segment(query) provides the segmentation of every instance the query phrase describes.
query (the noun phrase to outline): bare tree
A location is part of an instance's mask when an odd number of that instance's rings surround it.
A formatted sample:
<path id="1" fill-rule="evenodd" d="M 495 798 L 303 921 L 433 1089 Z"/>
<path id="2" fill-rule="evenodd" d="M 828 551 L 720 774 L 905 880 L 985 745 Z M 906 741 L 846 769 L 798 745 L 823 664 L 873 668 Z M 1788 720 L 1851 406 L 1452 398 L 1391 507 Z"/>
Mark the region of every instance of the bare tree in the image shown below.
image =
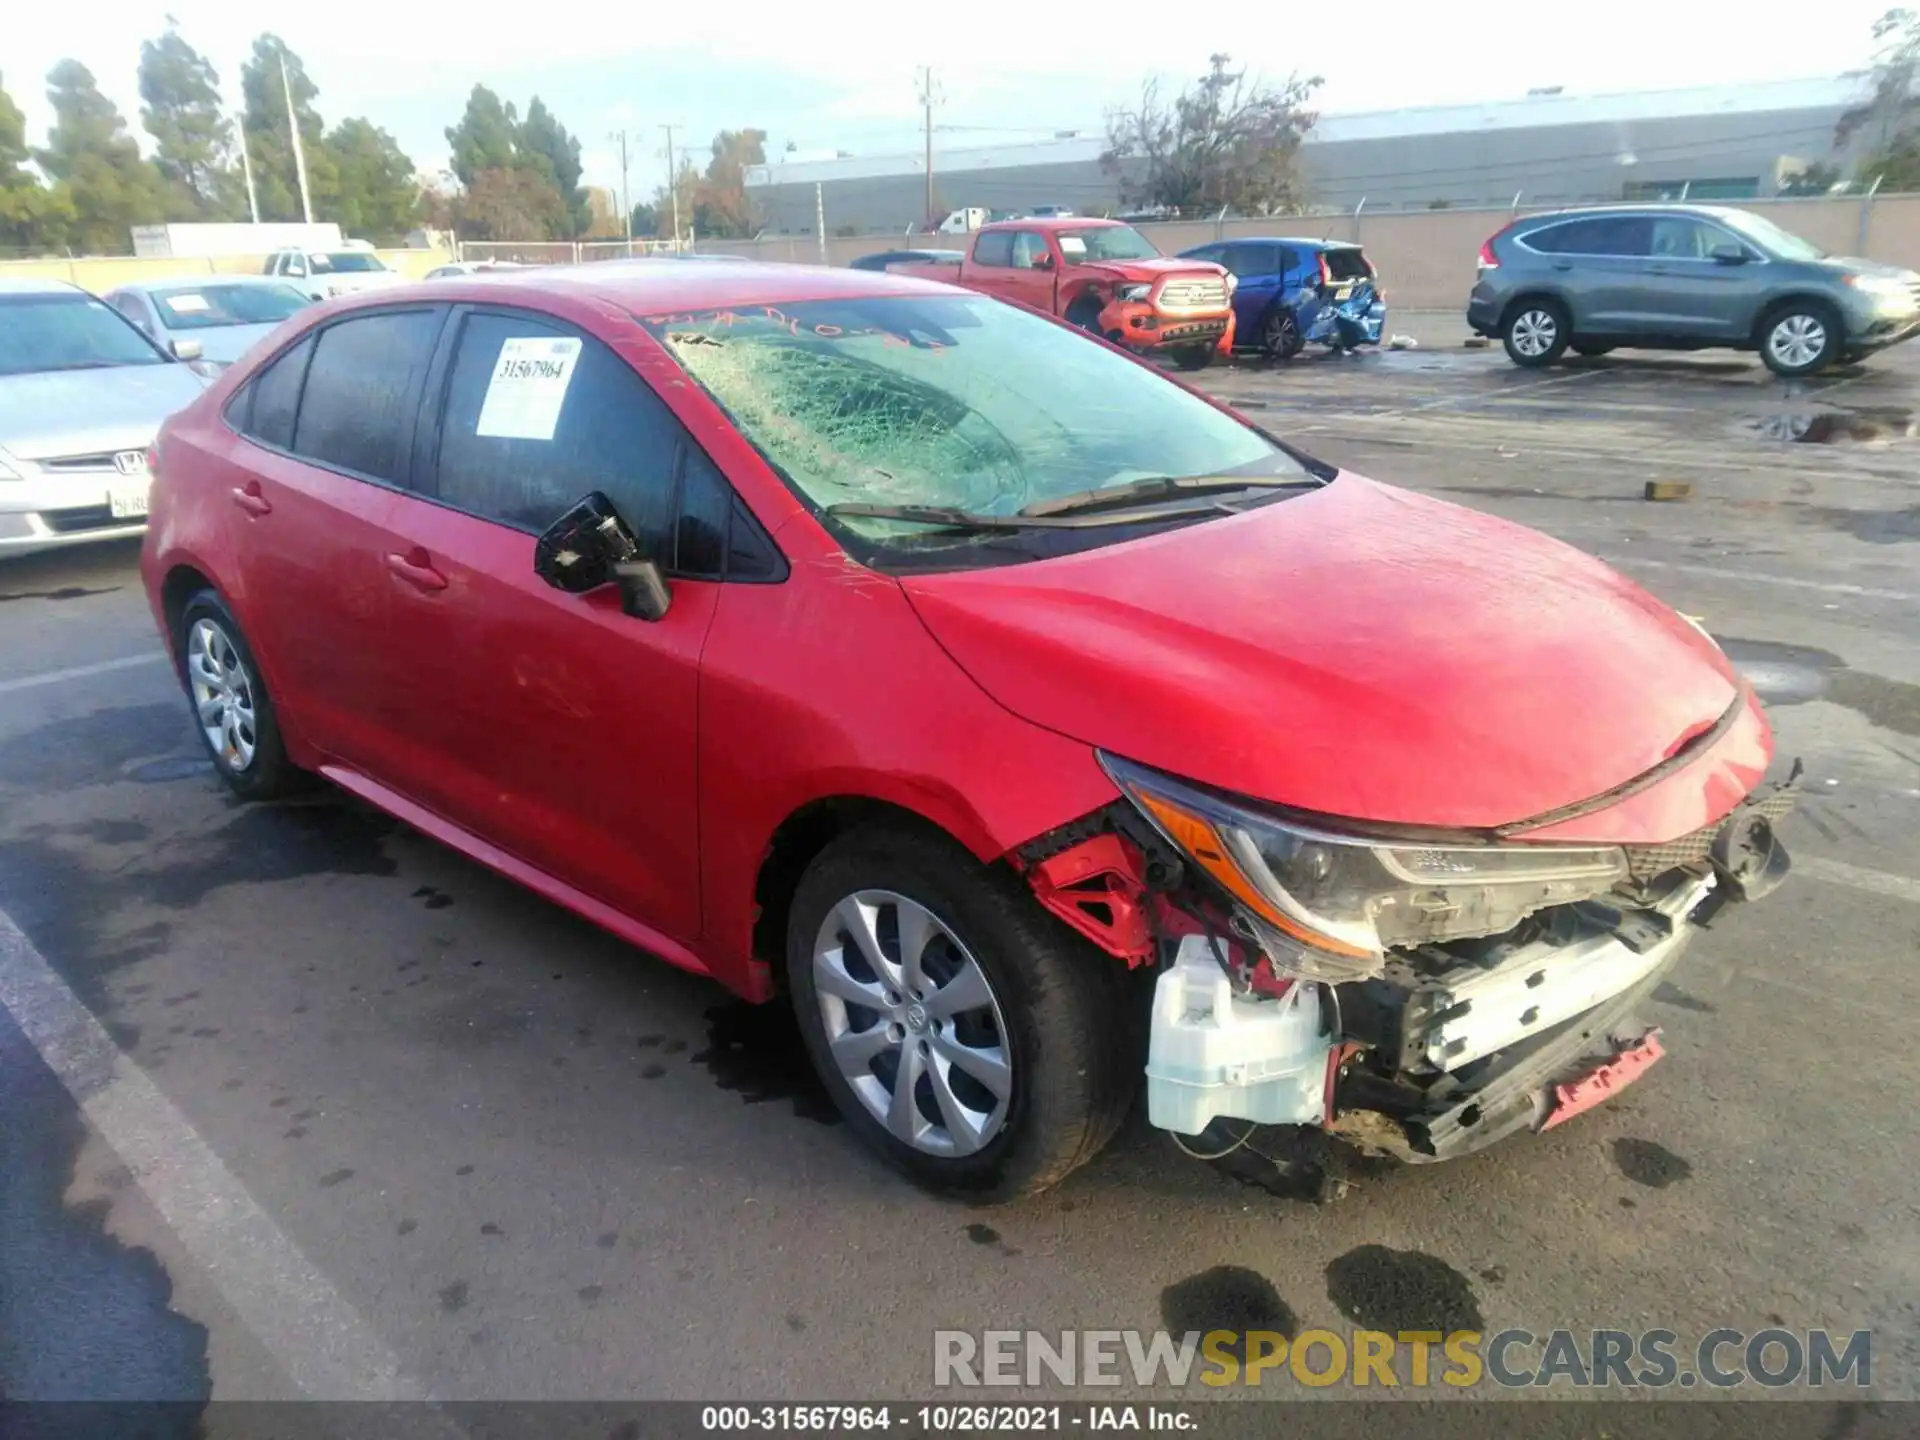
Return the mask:
<path id="1" fill-rule="evenodd" d="M 1214 53 L 1207 74 L 1170 99 L 1155 79 L 1145 83 L 1138 107 L 1108 113 L 1108 149 L 1102 157 L 1103 169 L 1119 177 L 1125 203 L 1194 213 L 1225 207 L 1246 214 L 1280 213 L 1300 206 L 1305 194 L 1296 164 L 1299 145 L 1318 117 L 1305 106 L 1322 78 L 1292 76 L 1275 87 L 1230 67 L 1231 56 Z"/>

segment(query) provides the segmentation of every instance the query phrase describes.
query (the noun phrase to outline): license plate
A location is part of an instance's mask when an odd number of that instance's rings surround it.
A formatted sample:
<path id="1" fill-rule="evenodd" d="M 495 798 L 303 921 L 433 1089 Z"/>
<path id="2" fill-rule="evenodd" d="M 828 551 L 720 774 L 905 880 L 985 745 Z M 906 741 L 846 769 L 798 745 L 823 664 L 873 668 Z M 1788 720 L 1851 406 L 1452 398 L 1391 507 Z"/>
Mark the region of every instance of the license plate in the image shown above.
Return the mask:
<path id="1" fill-rule="evenodd" d="M 1336 302 L 1340 301 L 1344 301 L 1350 298 L 1353 291 L 1353 287 L 1350 283 L 1337 288 L 1333 297 Z"/>
<path id="2" fill-rule="evenodd" d="M 149 483 L 143 479 L 136 484 L 111 488 L 108 493 L 108 501 L 111 517 L 117 519 L 141 518 L 147 516 L 149 508 Z"/>

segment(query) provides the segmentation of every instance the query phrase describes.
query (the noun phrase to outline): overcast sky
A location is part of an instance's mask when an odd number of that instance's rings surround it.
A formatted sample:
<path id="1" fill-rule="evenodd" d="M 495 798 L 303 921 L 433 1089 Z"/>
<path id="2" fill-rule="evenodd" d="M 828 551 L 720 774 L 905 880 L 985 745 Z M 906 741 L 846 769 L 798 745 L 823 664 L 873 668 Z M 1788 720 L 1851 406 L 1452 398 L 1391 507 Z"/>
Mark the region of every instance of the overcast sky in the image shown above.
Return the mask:
<path id="1" fill-rule="evenodd" d="M 588 183 L 619 186 L 614 130 L 631 130 L 632 197 L 647 195 L 664 175 L 662 123 L 701 152 L 716 129 L 757 126 L 771 133 L 769 148 L 897 153 L 918 147 L 917 66 L 933 64 L 943 97 L 937 145 L 951 147 L 1074 129 L 1098 133 L 1106 107 L 1131 101 L 1147 73 L 1199 74 L 1216 48 L 1272 79 L 1294 71 L 1324 76 L 1319 108 L 1331 112 L 1514 98 L 1545 84 L 1587 93 L 1839 74 L 1867 63 L 1872 22 L 1888 0 L 1827 0 L 1815 7 L 1732 6 L 1721 0 L 1614 0 L 1571 15 L 1546 1 L 1325 0 L 1203 9 L 1166 0 L 903 7 L 876 0 L 729 0 L 703 5 L 568 0 L 546 7 L 501 4 L 263 5 L 256 0 L 95 0 L 75 10 L 41 0 L 10 0 L 0 58 L 0 80 L 25 111 L 35 144 L 49 121 L 42 77 L 65 55 L 84 61 L 139 135 L 138 45 L 175 15 L 186 38 L 214 61 L 229 102 L 238 96 L 238 65 L 267 21 L 305 61 L 327 123 L 358 113 L 391 131 L 423 171 L 445 167 L 444 128 L 457 120 L 471 85 L 485 82 L 522 107 L 537 92 L 584 144 Z"/>

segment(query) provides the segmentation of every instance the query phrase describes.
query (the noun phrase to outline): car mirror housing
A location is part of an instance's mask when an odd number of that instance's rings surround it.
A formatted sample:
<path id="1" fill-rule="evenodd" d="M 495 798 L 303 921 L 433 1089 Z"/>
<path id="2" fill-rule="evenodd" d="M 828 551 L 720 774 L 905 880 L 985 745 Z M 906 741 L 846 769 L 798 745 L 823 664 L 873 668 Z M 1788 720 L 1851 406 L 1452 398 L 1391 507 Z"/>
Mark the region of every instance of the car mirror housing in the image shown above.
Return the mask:
<path id="1" fill-rule="evenodd" d="M 1737 265 L 1747 263 L 1749 257 L 1744 247 L 1736 244 L 1723 244 L 1714 246 L 1709 255 L 1716 263 L 1724 265 Z"/>
<path id="2" fill-rule="evenodd" d="M 666 614 L 671 595 L 659 565 L 643 556 L 637 539 L 605 494 L 595 490 L 574 504 L 536 540 L 534 566 L 536 573 L 551 586 L 572 593 L 585 593 L 608 583 L 619 583 L 623 612 L 641 619 L 658 620 Z"/>
<path id="3" fill-rule="evenodd" d="M 191 362 L 201 359 L 203 355 L 203 347 L 200 342 L 188 339 L 176 339 L 171 341 L 170 348 L 175 358 L 183 362 Z"/>

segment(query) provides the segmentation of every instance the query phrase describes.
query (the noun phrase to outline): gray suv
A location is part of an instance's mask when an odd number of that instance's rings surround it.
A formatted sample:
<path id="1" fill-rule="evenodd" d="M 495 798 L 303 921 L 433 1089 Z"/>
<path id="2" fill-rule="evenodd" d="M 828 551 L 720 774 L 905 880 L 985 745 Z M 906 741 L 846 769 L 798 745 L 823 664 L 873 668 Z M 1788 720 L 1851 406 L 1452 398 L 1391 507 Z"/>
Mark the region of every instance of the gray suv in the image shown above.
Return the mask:
<path id="1" fill-rule="evenodd" d="M 1552 364 L 1569 346 L 1582 355 L 1599 355 L 1617 347 L 1757 349 L 1770 370 L 1797 377 L 1906 339 L 1920 330 L 1920 273 L 1866 260 L 1834 257 L 1756 214 L 1720 207 L 1656 205 L 1591 208 L 1527 216 L 1507 226 L 1483 244 L 1467 315 L 1475 332 L 1500 338 L 1514 364 L 1530 367 Z"/>

